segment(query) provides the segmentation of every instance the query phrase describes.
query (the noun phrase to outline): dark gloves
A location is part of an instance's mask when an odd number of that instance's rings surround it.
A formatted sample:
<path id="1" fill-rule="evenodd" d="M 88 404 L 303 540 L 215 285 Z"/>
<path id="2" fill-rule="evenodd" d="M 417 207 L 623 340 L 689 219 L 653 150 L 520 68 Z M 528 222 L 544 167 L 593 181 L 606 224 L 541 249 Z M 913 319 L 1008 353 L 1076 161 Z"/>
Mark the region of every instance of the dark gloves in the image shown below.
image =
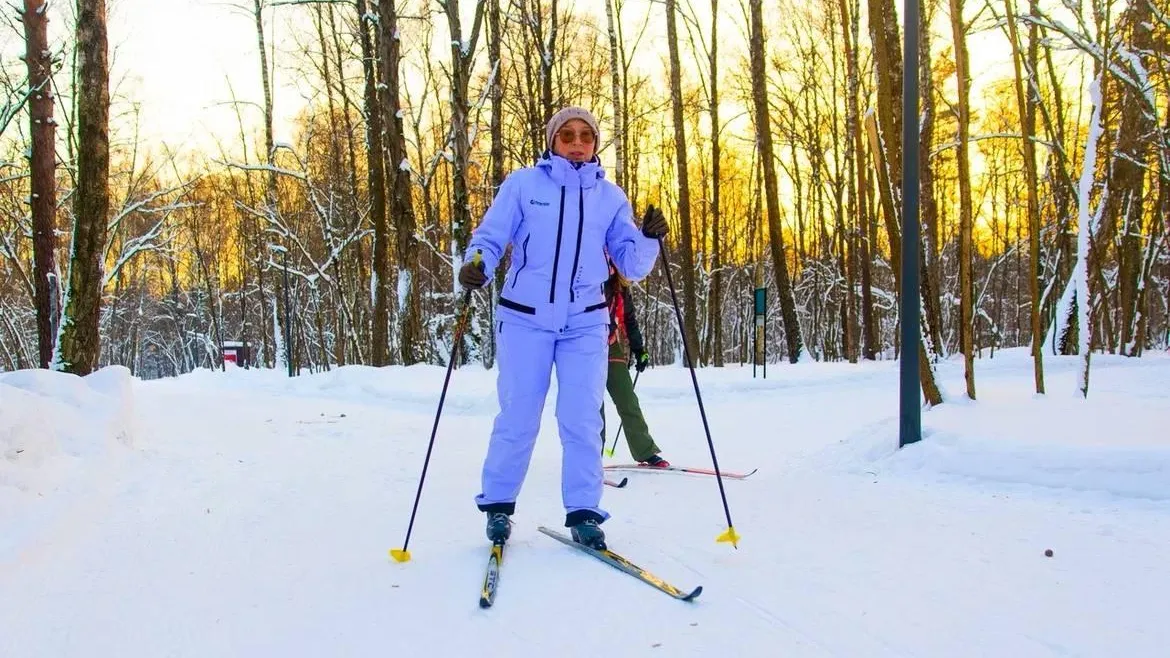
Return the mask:
<path id="1" fill-rule="evenodd" d="M 650 204 L 647 208 L 643 216 L 641 229 L 644 235 L 651 239 L 660 239 L 666 236 L 668 232 L 668 228 L 666 220 L 661 210 Z"/>
<path id="2" fill-rule="evenodd" d="M 648 367 L 650 359 L 647 351 L 644 348 L 637 351 L 633 354 L 635 367 L 637 372 L 643 372 Z"/>
<path id="3" fill-rule="evenodd" d="M 481 288 L 487 283 L 487 278 L 484 272 L 484 263 L 478 257 L 472 261 L 467 262 L 462 265 L 458 275 L 458 280 L 461 286 L 466 289 L 476 289 Z"/>

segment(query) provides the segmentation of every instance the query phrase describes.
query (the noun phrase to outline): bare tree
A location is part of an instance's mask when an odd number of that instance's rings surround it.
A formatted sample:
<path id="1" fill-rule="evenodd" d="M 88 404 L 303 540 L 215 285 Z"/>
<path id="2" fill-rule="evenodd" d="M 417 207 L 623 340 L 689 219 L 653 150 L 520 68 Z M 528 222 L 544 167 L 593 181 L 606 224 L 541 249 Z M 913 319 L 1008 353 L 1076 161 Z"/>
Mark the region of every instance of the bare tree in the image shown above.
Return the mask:
<path id="1" fill-rule="evenodd" d="M 388 230 L 384 158 L 382 109 L 377 89 L 379 77 L 375 51 L 367 22 L 370 16 L 366 0 L 356 0 L 364 79 L 364 91 L 363 100 L 366 125 L 367 179 L 369 190 L 370 216 L 374 231 L 373 242 L 373 303 L 371 361 L 374 366 L 383 366 L 389 363 L 389 339 L 387 334 L 389 327 L 388 300 L 389 272 L 388 249 Z"/>
<path id="2" fill-rule="evenodd" d="M 607 34 L 610 52 L 610 66 L 613 112 L 613 125 L 615 153 L 615 182 L 620 187 L 626 190 L 625 119 L 623 97 L 624 70 L 619 55 L 619 26 L 620 16 L 615 15 L 614 0 L 604 0 L 607 24 Z"/>
<path id="3" fill-rule="evenodd" d="M 1138 324 L 1140 291 L 1147 284 L 1142 250 L 1146 196 L 1145 179 L 1151 145 L 1158 143 L 1157 108 L 1152 84 L 1148 75 L 1153 59 L 1154 48 L 1153 25 L 1153 1 L 1138 0 L 1128 4 L 1119 21 L 1118 31 L 1122 38 L 1118 46 L 1118 63 L 1113 67 L 1119 80 L 1120 114 L 1114 149 L 1110 155 L 1108 187 L 1109 195 L 1105 203 L 1101 235 L 1108 238 L 1120 232 L 1117 239 L 1118 339 L 1121 354 L 1140 355 L 1142 347 L 1135 341 Z"/>
<path id="4" fill-rule="evenodd" d="M 396 253 L 398 260 L 398 321 L 400 354 L 403 364 L 411 365 L 423 360 L 425 351 L 425 338 L 422 334 L 419 294 L 419 284 L 413 276 L 418 269 L 419 248 L 416 237 L 416 226 L 411 187 L 411 170 L 406 151 L 406 139 L 399 87 L 401 56 L 396 0 L 379 0 L 382 108 L 388 155 L 387 181 L 390 192 L 390 208 L 396 231 Z"/>
<path id="5" fill-rule="evenodd" d="M 74 224 L 67 294 L 54 367 L 82 376 L 97 368 L 100 355 L 99 325 L 102 300 L 103 269 L 102 256 L 105 248 L 109 202 L 109 129 L 108 50 L 105 0 L 77 0 L 78 91 L 77 96 L 78 140 L 77 184 L 74 201 Z"/>
<path id="6" fill-rule="evenodd" d="M 491 70 L 489 79 L 490 89 L 490 175 L 491 195 L 493 199 L 505 178 L 504 117 L 504 97 L 502 47 L 504 39 L 500 0 L 489 0 L 488 11 L 488 44 L 489 62 Z M 493 281 L 497 296 L 503 292 L 507 269 L 507 258 L 500 258 Z M 493 367 L 496 353 L 495 333 L 491 332 L 488 341 L 488 349 L 484 350 L 483 359 L 485 367 L 489 368 Z M 494 313 L 494 306 L 489 306 L 489 313 Z M 494 315 L 490 319 L 494 324 Z"/>
<path id="7" fill-rule="evenodd" d="M 721 129 L 719 118 L 718 49 L 718 27 L 719 19 L 718 0 L 711 0 L 711 36 L 708 63 L 710 73 L 709 92 L 711 131 L 711 181 L 712 195 L 711 202 L 712 242 L 711 267 L 712 271 L 711 294 L 709 305 L 712 328 L 713 358 L 713 366 L 720 367 L 724 366 L 723 344 L 722 299 L 724 282 L 723 277 L 723 247 L 721 238 L 723 230 L 721 223 L 720 193 L 722 185 L 721 174 Z"/>
<path id="8" fill-rule="evenodd" d="M 1030 22 L 1026 67 L 1026 80 L 1021 67 L 1021 48 L 1013 0 L 1005 0 L 1006 20 L 1011 46 L 1015 81 L 1014 89 L 1021 119 L 1021 142 L 1026 182 L 1027 218 L 1029 237 L 1029 269 L 1028 273 L 1031 308 L 1030 319 L 1035 392 L 1041 394 L 1045 393 L 1043 367 L 1043 326 L 1041 321 L 1040 274 L 1040 221 L 1039 184 L 1035 150 L 1036 120 L 1036 108 L 1038 104 L 1038 82 L 1035 74 L 1037 63 L 1037 26 Z"/>
<path id="9" fill-rule="evenodd" d="M 946 351 L 942 336 L 942 314 L 940 294 L 941 281 L 939 204 L 936 195 L 935 169 L 939 166 L 927 154 L 919 159 L 921 219 L 924 237 L 920 250 L 922 254 L 921 270 L 924 334 L 929 337 L 927 352 L 940 358 L 945 356 Z M 932 153 L 938 119 L 936 100 L 933 61 L 933 32 L 931 28 L 938 0 L 928 0 L 923 8 L 923 15 L 919 25 L 920 53 L 920 65 L 918 73 L 920 94 L 922 101 L 919 147 L 922 154 Z"/>
<path id="10" fill-rule="evenodd" d="M 57 306 L 59 299 L 56 258 L 56 182 L 54 98 L 52 79 L 52 55 L 48 44 L 46 0 L 25 0 L 22 18 L 25 27 L 29 93 L 31 196 L 30 202 L 33 228 L 34 276 L 39 366 L 46 369 L 51 365 L 57 328 Z"/>
<path id="11" fill-rule="evenodd" d="M 842 17 L 847 79 L 846 102 L 846 125 L 850 136 L 846 143 L 846 161 L 852 163 L 855 171 L 849 182 L 850 216 L 856 218 L 851 237 L 856 246 L 851 252 L 851 260 L 860 271 L 861 291 L 861 357 L 867 360 L 876 360 L 877 344 L 877 331 L 872 290 L 872 265 L 870 255 L 869 239 L 871 222 L 867 195 L 868 185 L 862 122 L 859 109 L 860 99 L 860 56 L 858 52 L 860 13 L 860 8 L 855 0 L 839 0 L 839 6 Z"/>
<path id="12" fill-rule="evenodd" d="M 963 21 L 963 0 L 949 0 L 956 66 L 958 128 L 957 143 L 958 167 L 958 180 L 960 195 L 959 283 L 960 287 L 960 334 L 961 350 L 964 354 L 966 393 L 971 400 L 976 398 L 974 375 L 974 319 L 973 315 L 974 289 L 972 272 L 973 262 L 973 218 L 969 156 L 969 136 L 970 114 L 969 91 L 970 79 L 966 41 L 966 27 Z"/>
<path id="13" fill-rule="evenodd" d="M 678 210 L 680 225 L 680 241 L 684 327 L 684 340 L 692 359 L 698 359 L 697 324 L 694 249 L 691 215 L 687 147 L 683 109 L 680 66 L 678 48 L 678 33 L 676 23 L 677 9 L 675 0 L 665 0 L 668 50 L 670 66 L 670 88 L 674 134 L 674 145 L 678 191 Z"/>
<path id="14" fill-rule="evenodd" d="M 450 93 L 451 97 L 451 131 L 453 147 L 452 169 L 453 189 L 451 209 L 452 259 L 453 263 L 452 284 L 454 288 L 454 267 L 458 266 L 462 254 L 466 251 L 471 231 L 471 204 L 468 181 L 468 170 L 471 158 L 469 82 L 473 57 L 482 26 L 486 5 L 482 2 L 476 3 L 471 34 L 465 38 L 463 33 L 458 0 L 440 0 L 439 3 L 446 13 L 450 37 L 451 67 Z M 466 350 L 473 337 L 465 334 L 465 346 L 452 346 L 453 349 Z"/>
<path id="15" fill-rule="evenodd" d="M 762 0 L 750 0 L 751 17 L 750 58 L 755 130 L 763 173 L 770 246 L 790 362 L 795 363 L 799 360 L 803 351 L 803 342 L 788 267 L 781 222 L 771 125 L 771 119 L 767 95 L 767 79 L 765 71 L 765 38 L 763 30 Z"/>

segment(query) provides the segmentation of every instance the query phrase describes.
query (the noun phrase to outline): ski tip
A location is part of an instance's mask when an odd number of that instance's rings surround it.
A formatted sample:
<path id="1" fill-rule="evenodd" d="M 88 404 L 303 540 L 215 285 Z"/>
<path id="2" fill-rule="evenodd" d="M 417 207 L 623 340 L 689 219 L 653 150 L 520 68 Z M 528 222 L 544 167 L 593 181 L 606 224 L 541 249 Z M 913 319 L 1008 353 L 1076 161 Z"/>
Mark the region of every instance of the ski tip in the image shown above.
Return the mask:
<path id="1" fill-rule="evenodd" d="M 681 598 L 681 600 L 689 602 L 692 601 L 700 595 L 703 591 L 703 587 L 701 585 L 696 587 L 693 591 Z"/>
<path id="2" fill-rule="evenodd" d="M 389 552 L 390 557 L 397 562 L 402 563 L 409 561 L 411 558 L 410 552 L 404 549 L 391 549 Z"/>
<path id="3" fill-rule="evenodd" d="M 726 531 L 718 536 L 716 541 L 720 543 L 731 543 L 734 548 L 738 549 L 738 541 L 740 540 L 740 536 L 736 532 L 733 526 L 729 526 Z"/>
<path id="4" fill-rule="evenodd" d="M 482 609 L 486 609 L 491 607 L 493 603 L 491 599 L 481 597 L 479 603 L 479 607 Z"/>
<path id="5" fill-rule="evenodd" d="M 620 481 L 616 482 L 608 479 L 604 480 L 604 484 L 616 488 L 624 488 L 628 483 L 628 477 L 623 477 Z"/>

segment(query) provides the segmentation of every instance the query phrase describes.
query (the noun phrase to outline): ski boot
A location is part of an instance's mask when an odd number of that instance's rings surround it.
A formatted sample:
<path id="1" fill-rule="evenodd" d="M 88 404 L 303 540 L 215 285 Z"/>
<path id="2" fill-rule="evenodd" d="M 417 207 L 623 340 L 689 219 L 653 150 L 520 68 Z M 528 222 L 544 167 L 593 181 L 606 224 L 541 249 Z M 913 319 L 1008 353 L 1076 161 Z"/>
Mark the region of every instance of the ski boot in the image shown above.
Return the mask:
<path id="1" fill-rule="evenodd" d="M 666 468 L 670 466 L 670 463 L 656 454 L 640 462 L 641 464 L 655 468 Z"/>
<path id="2" fill-rule="evenodd" d="M 488 539 L 494 543 L 503 543 L 507 541 L 510 536 L 511 526 L 510 518 L 508 514 L 500 512 L 488 512 L 487 517 L 486 534 Z"/>
<path id="3" fill-rule="evenodd" d="M 590 518 L 582 521 L 570 527 L 572 539 L 576 542 L 595 550 L 602 551 L 606 550 L 605 536 L 595 519 Z"/>

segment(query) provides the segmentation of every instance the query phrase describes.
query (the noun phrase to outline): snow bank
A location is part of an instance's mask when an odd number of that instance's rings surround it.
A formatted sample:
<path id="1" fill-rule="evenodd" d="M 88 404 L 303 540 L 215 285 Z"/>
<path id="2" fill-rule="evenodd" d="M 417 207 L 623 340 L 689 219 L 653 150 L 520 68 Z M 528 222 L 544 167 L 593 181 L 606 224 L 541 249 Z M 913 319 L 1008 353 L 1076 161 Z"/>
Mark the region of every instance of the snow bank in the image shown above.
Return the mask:
<path id="1" fill-rule="evenodd" d="M 971 402 L 963 396 L 923 413 L 923 440 L 898 451 L 898 419 L 890 418 L 853 433 L 826 452 L 827 458 L 847 470 L 880 474 L 913 475 L 993 484 L 998 488 L 1020 485 L 1155 501 L 1170 501 L 1170 434 L 1164 427 L 1170 415 L 1170 405 L 1164 397 L 1131 397 L 1091 392 L 1088 400 L 1062 394 L 1031 397 L 996 396 L 993 391 L 986 400 Z"/>
<path id="2" fill-rule="evenodd" d="M 360 365 L 348 365 L 317 373 L 306 373 L 290 379 L 285 372 L 275 369 L 244 369 L 229 365 L 226 371 L 200 369 L 176 378 L 155 380 L 145 383 L 151 387 L 175 390 L 188 388 L 194 390 L 229 391 L 248 396 L 261 392 L 276 397 L 306 398 L 381 404 L 399 411 L 433 415 L 443 384 L 446 366 L 421 365 L 376 367 Z M 486 370 L 476 362 L 461 367 L 453 372 L 443 413 L 455 415 L 495 414 L 496 409 L 495 372 Z"/>
<path id="3" fill-rule="evenodd" d="M 134 435 L 130 370 L 120 366 L 111 366 L 84 377 L 47 370 L 24 370 L 0 374 L 0 502 L 8 497 L 13 489 L 42 498 L 83 472 L 88 464 L 108 456 L 113 441 L 132 446 Z"/>

